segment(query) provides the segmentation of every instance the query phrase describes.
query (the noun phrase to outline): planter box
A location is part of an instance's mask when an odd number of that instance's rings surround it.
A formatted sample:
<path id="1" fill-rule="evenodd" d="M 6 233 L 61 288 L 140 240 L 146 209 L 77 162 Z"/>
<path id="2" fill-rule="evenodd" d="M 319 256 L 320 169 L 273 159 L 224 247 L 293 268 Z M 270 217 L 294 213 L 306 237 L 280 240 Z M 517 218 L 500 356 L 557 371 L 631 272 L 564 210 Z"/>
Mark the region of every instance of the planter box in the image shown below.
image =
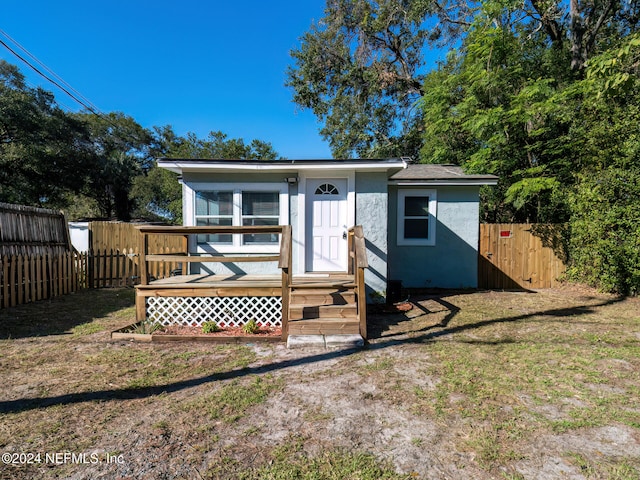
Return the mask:
<path id="1" fill-rule="evenodd" d="M 259 342 L 270 343 L 277 343 L 282 342 L 281 336 L 265 335 L 244 335 L 236 336 L 208 334 L 157 334 L 159 333 L 146 334 L 132 333 L 140 323 L 136 323 L 113 331 L 111 331 L 111 340 L 126 340 L 142 342 L 152 342 L 165 343 L 169 342 L 194 341 L 227 344 L 238 344 Z"/>

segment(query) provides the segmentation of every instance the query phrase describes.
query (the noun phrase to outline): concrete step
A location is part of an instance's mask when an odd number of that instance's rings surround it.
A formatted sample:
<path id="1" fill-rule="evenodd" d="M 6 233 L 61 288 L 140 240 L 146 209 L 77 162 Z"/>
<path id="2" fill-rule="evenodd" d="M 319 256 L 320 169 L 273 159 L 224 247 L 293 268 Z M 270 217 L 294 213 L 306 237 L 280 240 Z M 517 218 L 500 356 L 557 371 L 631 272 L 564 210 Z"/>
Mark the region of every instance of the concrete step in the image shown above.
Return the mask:
<path id="1" fill-rule="evenodd" d="M 359 334 L 359 323 L 357 319 L 333 318 L 316 318 L 312 319 L 294 320 L 288 322 L 288 335 L 323 335 L 346 334 Z"/>
<path id="2" fill-rule="evenodd" d="M 287 348 L 317 348 L 340 349 L 347 349 L 360 348 L 364 346 L 364 339 L 358 334 L 346 334 L 326 335 L 316 334 L 314 335 L 289 335 L 287 341 Z"/>
<path id="3" fill-rule="evenodd" d="M 347 305 L 318 305 L 290 304 L 289 313 L 289 317 L 290 321 L 305 319 L 321 319 L 328 318 L 357 319 L 357 307 L 355 304 Z"/>

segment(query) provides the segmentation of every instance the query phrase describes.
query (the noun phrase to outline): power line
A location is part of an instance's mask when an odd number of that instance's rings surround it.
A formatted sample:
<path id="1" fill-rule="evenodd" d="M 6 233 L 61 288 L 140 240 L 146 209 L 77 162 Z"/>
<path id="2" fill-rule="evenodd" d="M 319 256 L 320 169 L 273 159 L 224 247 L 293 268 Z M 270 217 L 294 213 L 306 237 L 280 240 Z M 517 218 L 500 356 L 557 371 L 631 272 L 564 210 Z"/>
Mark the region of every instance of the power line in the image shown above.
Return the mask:
<path id="1" fill-rule="evenodd" d="M 114 122 L 109 116 L 103 113 L 89 100 L 76 90 L 27 50 L 11 37 L 4 31 L 0 28 L 0 33 L 7 39 L 15 45 L 44 69 L 59 81 L 57 81 L 48 76 L 17 52 L 0 38 L 0 45 L 4 46 L 9 51 L 39 75 L 57 87 L 76 102 L 81 105 L 90 112 L 106 121 L 109 124 L 116 129 L 119 129 L 119 125 Z M 129 140 L 135 143 L 137 139 L 132 135 L 126 134 Z"/>
<path id="2" fill-rule="evenodd" d="M 57 87 L 79 104 L 81 105 L 91 112 L 102 117 L 102 113 L 94 106 L 89 101 L 85 102 L 77 96 L 70 92 L 69 89 L 64 86 L 44 73 L 26 59 L 7 44 L 7 43 L 0 39 L 0 44 L 2 45 L 25 64 L 39 75 Z M 10 39 L 10 37 L 4 31 L 0 30 L 0 32 Z M 39 60 L 38 63 L 42 64 Z"/>
<path id="3" fill-rule="evenodd" d="M 73 88 L 70 84 L 63 79 L 42 62 L 30 52 L 26 48 L 13 38 L 4 30 L 0 29 L 0 34 L 4 35 L 6 38 L 19 48 L 22 52 L 26 53 L 29 57 L 39 65 L 62 84 L 70 91 L 74 93 L 78 98 L 82 99 L 85 103 L 89 105 L 95 110 L 100 111 L 88 98 L 83 95 L 77 90 Z"/>

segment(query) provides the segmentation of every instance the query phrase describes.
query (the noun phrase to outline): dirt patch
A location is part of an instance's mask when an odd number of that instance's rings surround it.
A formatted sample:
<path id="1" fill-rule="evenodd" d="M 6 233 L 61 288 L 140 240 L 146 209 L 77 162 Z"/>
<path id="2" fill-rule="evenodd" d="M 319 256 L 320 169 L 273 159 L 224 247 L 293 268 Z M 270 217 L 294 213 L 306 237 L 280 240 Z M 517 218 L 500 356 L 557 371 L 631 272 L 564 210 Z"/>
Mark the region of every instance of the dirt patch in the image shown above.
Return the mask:
<path id="1" fill-rule="evenodd" d="M 0 478 L 142 479 L 215 478 L 304 478 L 304 472 L 314 472 L 315 478 L 532 479 L 636 479 L 640 477 L 640 301 L 601 295 L 580 287 L 527 293 L 501 292 L 436 292 L 411 297 L 411 311 L 386 313 L 370 308 L 369 323 L 374 336 L 364 350 L 289 350 L 282 344 L 253 343 L 249 337 L 243 345 L 140 343 L 109 340 L 109 331 L 133 323 L 133 300 L 127 291 L 96 291 L 74 296 L 76 302 L 55 301 L 0 311 L 0 375 L 4 382 L 0 398 L 0 452 L 63 454 L 40 463 L 3 465 Z M 34 324 L 49 322 L 50 334 L 37 336 Z"/>

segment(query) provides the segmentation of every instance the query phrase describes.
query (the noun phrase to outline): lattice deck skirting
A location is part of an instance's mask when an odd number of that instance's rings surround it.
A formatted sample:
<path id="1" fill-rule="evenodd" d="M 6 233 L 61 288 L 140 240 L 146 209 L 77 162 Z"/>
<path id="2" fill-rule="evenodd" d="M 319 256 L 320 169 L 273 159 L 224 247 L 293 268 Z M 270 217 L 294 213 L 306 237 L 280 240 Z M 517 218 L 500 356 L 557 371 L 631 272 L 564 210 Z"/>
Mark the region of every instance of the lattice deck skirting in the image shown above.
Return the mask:
<path id="1" fill-rule="evenodd" d="M 243 326 L 253 318 L 261 326 L 278 327 L 282 326 L 282 304 L 281 297 L 269 296 L 260 297 L 256 296 L 249 297 L 146 297 L 146 315 L 150 321 L 164 325 L 201 326 L 204 322 L 214 320 L 221 328 Z"/>

